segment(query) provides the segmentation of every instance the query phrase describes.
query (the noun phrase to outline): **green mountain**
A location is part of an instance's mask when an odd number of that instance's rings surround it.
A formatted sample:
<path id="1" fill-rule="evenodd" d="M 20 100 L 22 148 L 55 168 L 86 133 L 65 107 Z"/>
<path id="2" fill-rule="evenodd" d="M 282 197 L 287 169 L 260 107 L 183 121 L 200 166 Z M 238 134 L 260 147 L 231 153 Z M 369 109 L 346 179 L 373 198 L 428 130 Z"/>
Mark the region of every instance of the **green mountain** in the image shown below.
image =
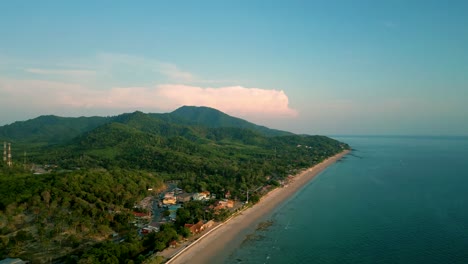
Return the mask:
<path id="1" fill-rule="evenodd" d="M 188 125 L 189 124 L 194 125 L 200 125 L 214 128 L 219 127 L 229 127 L 242 128 L 252 130 L 268 136 L 274 136 L 291 135 L 292 133 L 280 130 L 270 129 L 264 126 L 260 126 L 239 118 L 233 117 L 213 108 L 205 107 L 183 106 L 170 113 L 170 115 L 182 118 L 189 121 Z"/>
<path id="2" fill-rule="evenodd" d="M 304 166 L 338 152 L 346 146 L 338 141 L 326 137 L 297 135 L 256 125 L 245 120 L 230 116 L 213 108 L 184 106 L 169 114 L 146 114 L 138 111 L 111 117 L 90 117 L 68 118 L 53 116 L 42 116 L 34 119 L 0 127 L 0 140 L 14 140 L 13 156 L 18 157 L 27 151 L 28 161 L 40 164 L 55 164 L 67 169 L 79 167 L 90 168 L 104 167 L 105 168 L 116 167 L 151 170 L 169 173 L 209 170 L 213 175 L 222 164 L 230 163 L 242 167 L 246 161 L 259 170 L 274 155 L 284 157 L 274 162 L 287 166 L 287 164 L 300 164 Z M 297 146 L 299 145 L 308 146 L 307 152 Z M 302 161 L 309 158 L 307 162 Z"/>
<path id="3" fill-rule="evenodd" d="M 91 130 L 106 123 L 110 122 L 111 118 L 107 117 L 79 117 L 75 118 L 65 117 L 60 117 L 52 115 L 47 115 L 24 121 L 18 121 L 11 124 L 0 127 L 0 139 L 11 141 L 19 141 L 21 142 L 53 144 L 67 141 L 83 133 Z"/>
<path id="4" fill-rule="evenodd" d="M 0 140 L 4 140 L 23 143 L 50 144 L 64 143 L 84 133 L 111 122 L 123 123 L 140 129 L 145 132 L 158 133 L 164 135 L 187 135 L 192 133 L 186 126 L 194 126 L 214 128 L 239 128 L 251 130 L 267 136 L 271 136 L 292 135 L 292 133 L 268 128 L 263 126 L 259 126 L 242 119 L 230 116 L 216 109 L 205 107 L 184 106 L 170 113 L 158 114 L 145 114 L 139 111 L 111 117 L 62 117 L 51 115 L 42 116 L 32 119 L 24 121 L 18 121 L 8 125 L 0 126 Z"/>

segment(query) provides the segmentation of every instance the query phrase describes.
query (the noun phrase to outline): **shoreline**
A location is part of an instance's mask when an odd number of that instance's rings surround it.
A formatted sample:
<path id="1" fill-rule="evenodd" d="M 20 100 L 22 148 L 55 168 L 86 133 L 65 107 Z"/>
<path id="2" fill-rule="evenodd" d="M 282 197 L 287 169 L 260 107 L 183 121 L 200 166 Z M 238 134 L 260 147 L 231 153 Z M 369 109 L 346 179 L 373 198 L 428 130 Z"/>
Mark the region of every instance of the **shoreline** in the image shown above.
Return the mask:
<path id="1" fill-rule="evenodd" d="M 219 258 L 221 252 L 225 252 L 225 246 L 229 244 L 241 233 L 250 228 L 263 217 L 274 210 L 277 206 L 284 202 L 293 195 L 325 169 L 349 153 L 351 150 L 345 150 L 294 176 L 293 180 L 287 185 L 281 188 L 277 188 L 264 195 L 258 203 L 249 207 L 220 224 L 198 239 L 175 255 L 165 263 L 177 264 L 188 263 L 217 263 L 217 256 Z"/>

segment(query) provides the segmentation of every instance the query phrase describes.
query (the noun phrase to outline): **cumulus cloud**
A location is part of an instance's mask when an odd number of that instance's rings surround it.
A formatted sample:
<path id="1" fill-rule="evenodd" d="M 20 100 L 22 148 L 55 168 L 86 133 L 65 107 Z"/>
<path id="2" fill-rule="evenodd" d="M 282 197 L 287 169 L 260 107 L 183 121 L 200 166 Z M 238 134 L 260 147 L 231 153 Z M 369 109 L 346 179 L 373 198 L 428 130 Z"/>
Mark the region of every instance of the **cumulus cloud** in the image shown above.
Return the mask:
<path id="1" fill-rule="evenodd" d="M 297 111 L 290 108 L 288 98 L 284 91 L 255 88 L 248 88 L 240 86 L 236 86 L 215 88 L 206 88 L 183 85 L 160 85 L 157 90 L 158 95 L 162 98 L 166 98 L 167 107 L 179 105 L 192 105 L 207 106 L 222 110 L 228 113 L 233 113 L 242 115 L 255 114 L 297 116 Z"/>
<path id="2" fill-rule="evenodd" d="M 98 115 L 104 113 L 120 113 L 136 110 L 160 112 L 165 111 L 171 111 L 183 105 L 192 105 L 213 107 L 229 114 L 253 120 L 265 120 L 266 118 L 293 117 L 297 116 L 297 111 L 290 107 L 288 97 L 284 91 L 278 90 L 231 85 L 239 81 L 215 79 L 206 79 L 188 71 L 181 69 L 178 65 L 153 59 L 123 54 L 101 53 L 89 58 L 75 58 L 69 59 L 65 62 L 51 62 L 39 65 L 34 62 L 30 62 L 10 60 L 16 68 L 20 70 L 19 74 L 24 76 L 20 79 L 7 78 L 8 74 L 4 74 L 0 79 L 0 103 L 4 109 L 20 108 L 27 112 L 41 114 L 82 113 Z M 156 84 L 167 83 L 163 85 L 154 85 Z"/>
<path id="3" fill-rule="evenodd" d="M 240 86 L 208 88 L 184 85 L 174 85 L 170 84 L 151 87 L 117 87 L 106 90 L 97 90 L 76 84 L 37 80 L 0 80 L 0 91 L 1 97 L 0 102 L 7 104 L 24 105 L 30 107 L 44 108 L 65 107 L 92 109 L 146 109 L 165 110 L 170 111 L 183 105 L 209 106 L 233 115 L 248 116 L 279 116 L 292 117 L 297 116 L 297 111 L 289 107 L 287 95 L 283 91 L 254 88 L 248 88 Z"/>

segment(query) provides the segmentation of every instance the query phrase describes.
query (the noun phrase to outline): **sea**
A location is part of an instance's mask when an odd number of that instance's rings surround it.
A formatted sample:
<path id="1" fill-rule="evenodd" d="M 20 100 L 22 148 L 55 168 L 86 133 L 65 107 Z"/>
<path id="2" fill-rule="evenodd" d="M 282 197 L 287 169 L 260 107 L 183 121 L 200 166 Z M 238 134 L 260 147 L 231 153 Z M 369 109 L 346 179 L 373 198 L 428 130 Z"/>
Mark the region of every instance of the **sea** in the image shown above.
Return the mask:
<path id="1" fill-rule="evenodd" d="M 322 264 L 339 263 L 468 263 L 468 137 L 424 137 L 345 136 L 333 138 L 347 143 L 354 149 L 351 153 L 322 172 L 295 194 L 262 219 L 261 228 L 253 228 L 247 233 L 239 234 L 239 244 L 234 248 L 226 249 L 225 256 L 222 262 L 231 264 L 246 263 L 318 263 Z"/>

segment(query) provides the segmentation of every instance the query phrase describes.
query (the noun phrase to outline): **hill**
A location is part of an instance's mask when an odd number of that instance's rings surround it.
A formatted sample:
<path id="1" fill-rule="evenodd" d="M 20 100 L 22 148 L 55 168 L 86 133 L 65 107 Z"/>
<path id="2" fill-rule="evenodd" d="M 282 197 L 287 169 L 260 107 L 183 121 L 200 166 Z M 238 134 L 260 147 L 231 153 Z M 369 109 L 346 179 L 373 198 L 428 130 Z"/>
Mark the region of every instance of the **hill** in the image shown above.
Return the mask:
<path id="1" fill-rule="evenodd" d="M 200 125 L 214 128 L 221 127 L 231 127 L 247 129 L 255 131 L 268 136 L 274 136 L 291 135 L 292 133 L 284 131 L 273 129 L 268 128 L 264 126 L 260 126 L 239 118 L 233 117 L 213 108 L 205 107 L 183 106 L 170 113 L 170 115 L 182 118 L 188 121 L 188 124 L 195 125 Z"/>
<path id="2" fill-rule="evenodd" d="M 30 142 L 38 143 L 53 144 L 67 141 L 83 133 L 91 130 L 106 123 L 110 122 L 111 118 L 107 117 L 79 117 L 75 118 L 65 117 L 61 117 L 53 115 L 46 115 L 25 121 L 18 121 L 11 124 L 0 127 L 0 139 L 11 141 Z"/>
<path id="3" fill-rule="evenodd" d="M 0 126 L 0 140 L 4 140 L 22 143 L 34 143 L 43 145 L 64 143 L 82 134 L 105 124 L 112 122 L 125 123 L 131 126 L 139 127 L 147 132 L 157 132 L 168 135 L 189 133 L 185 128 L 184 132 L 182 126 L 199 126 L 213 128 L 239 128 L 251 130 L 267 136 L 271 136 L 292 135 L 292 133 L 273 129 L 257 125 L 242 119 L 230 116 L 216 109 L 205 107 L 184 106 L 170 113 L 158 114 L 145 114 L 139 111 L 110 117 L 61 117 L 53 115 L 46 115 L 24 121 L 18 121 L 8 125 Z"/>

